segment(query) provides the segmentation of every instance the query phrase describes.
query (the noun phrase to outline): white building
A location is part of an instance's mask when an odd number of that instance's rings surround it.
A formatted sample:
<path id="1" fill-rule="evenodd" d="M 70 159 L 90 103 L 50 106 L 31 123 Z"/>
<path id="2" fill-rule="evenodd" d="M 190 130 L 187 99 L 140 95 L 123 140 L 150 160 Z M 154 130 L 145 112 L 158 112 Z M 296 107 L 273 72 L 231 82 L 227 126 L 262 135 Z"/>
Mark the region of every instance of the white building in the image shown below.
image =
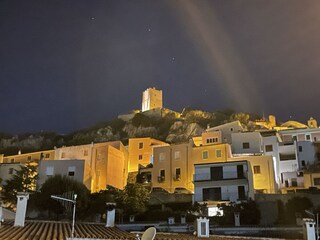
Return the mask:
<path id="1" fill-rule="evenodd" d="M 221 202 L 238 201 L 250 199 L 254 199 L 253 178 L 250 163 L 247 161 L 235 161 L 231 162 L 200 164 L 195 164 L 194 185 L 194 202 L 206 202 L 208 205 L 208 207 L 215 206 Z"/>

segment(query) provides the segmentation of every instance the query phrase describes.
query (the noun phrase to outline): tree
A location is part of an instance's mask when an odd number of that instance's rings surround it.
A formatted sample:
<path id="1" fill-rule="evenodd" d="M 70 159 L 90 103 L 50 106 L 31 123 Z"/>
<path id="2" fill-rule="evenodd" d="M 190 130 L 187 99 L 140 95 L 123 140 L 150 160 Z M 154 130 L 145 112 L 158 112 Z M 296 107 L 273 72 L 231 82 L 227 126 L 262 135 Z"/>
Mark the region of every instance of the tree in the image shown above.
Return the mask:
<path id="1" fill-rule="evenodd" d="M 60 195 L 71 192 L 72 193 L 77 194 L 77 204 L 76 202 L 77 217 L 81 218 L 85 215 L 89 200 L 89 191 L 84 184 L 75 180 L 70 178 L 70 177 L 58 175 L 54 175 L 46 180 L 42 186 L 39 193 L 36 194 L 34 198 L 33 198 L 35 202 L 35 206 L 41 210 L 49 211 L 49 217 L 51 216 L 51 212 L 55 214 L 55 218 L 59 218 L 59 214 L 64 214 L 65 210 L 61 203 L 55 200 L 51 199 L 51 195 Z"/>
<path id="2" fill-rule="evenodd" d="M 18 192 L 28 192 L 33 193 L 36 189 L 36 182 L 38 178 L 37 169 L 38 164 L 34 161 L 29 161 L 24 165 L 20 165 L 20 170 L 16 170 L 11 179 L 7 180 L 4 184 L 2 192 L 2 198 L 5 204 L 10 208 L 14 208 L 16 205 L 17 197 L 16 197 Z"/>
<path id="3" fill-rule="evenodd" d="M 241 224 L 248 224 L 246 225 L 258 224 L 260 219 L 260 212 L 255 201 L 251 200 L 250 200 L 243 202 L 239 203 L 221 204 L 218 208 L 223 211 L 223 216 L 216 217 L 216 219 L 215 219 L 219 224 L 224 225 L 233 225 L 234 223 L 234 213 L 238 212 L 239 214 L 240 212 L 240 220 Z"/>
<path id="4" fill-rule="evenodd" d="M 286 222 L 291 224 L 296 222 L 296 216 L 298 213 L 301 217 L 306 216 L 305 210 L 311 209 L 313 206 L 313 205 L 309 198 L 303 197 L 292 197 L 294 198 L 289 199 L 285 206 L 286 213 Z"/>
<path id="5" fill-rule="evenodd" d="M 124 210 L 125 215 L 132 215 L 144 212 L 146 210 L 146 206 L 149 200 L 149 191 L 142 186 L 144 185 L 137 183 L 129 183 L 125 188 L 125 189 L 121 191 L 121 190 L 118 191 L 115 197 L 116 202 L 118 207 Z"/>

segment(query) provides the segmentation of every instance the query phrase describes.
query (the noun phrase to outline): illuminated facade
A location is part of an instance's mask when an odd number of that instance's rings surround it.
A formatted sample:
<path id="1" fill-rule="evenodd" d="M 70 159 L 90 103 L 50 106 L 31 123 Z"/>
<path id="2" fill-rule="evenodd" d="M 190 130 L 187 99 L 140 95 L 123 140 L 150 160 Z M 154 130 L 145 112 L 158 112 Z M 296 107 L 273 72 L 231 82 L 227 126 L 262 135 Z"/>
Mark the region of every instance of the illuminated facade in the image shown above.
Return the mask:
<path id="1" fill-rule="evenodd" d="M 149 88 L 145 90 L 142 95 L 142 112 L 158 108 L 162 108 L 162 90 L 158 90 L 154 88 Z"/>
<path id="2" fill-rule="evenodd" d="M 128 146 L 129 158 L 129 167 L 128 171 L 131 172 L 137 172 L 139 169 L 139 165 L 143 166 L 144 167 L 153 162 L 153 148 L 163 145 L 169 145 L 166 143 L 155 139 L 149 138 L 131 138 L 130 137 Z"/>
<path id="3" fill-rule="evenodd" d="M 235 157 L 228 159 L 228 162 L 239 161 L 247 161 L 250 163 L 252 175 L 253 177 L 253 187 L 255 192 L 258 193 L 275 193 L 278 191 L 278 187 L 276 183 L 275 176 L 273 161 L 272 156 L 268 156 L 262 155 L 259 156 L 251 155 L 249 156 L 243 156 Z"/>
<path id="4" fill-rule="evenodd" d="M 96 192 L 101 190 L 105 190 L 108 185 L 121 189 L 125 188 L 128 174 L 128 152 L 120 141 L 116 141 L 112 142 L 108 142 L 91 144 L 77 146 L 65 147 L 55 149 L 55 160 L 69 160 L 80 159 L 84 160 L 84 175 L 83 182 L 91 192 Z"/>
<path id="5" fill-rule="evenodd" d="M 227 144 L 214 144 L 196 147 L 194 147 L 192 143 L 188 143 L 184 144 L 179 144 L 154 148 L 154 162 L 152 172 L 152 188 L 162 188 L 169 192 L 173 192 L 179 189 L 185 189 L 193 192 L 194 190 L 193 180 L 194 170 L 194 165 L 197 164 L 224 162 L 231 156 L 230 146 Z"/>
<path id="6" fill-rule="evenodd" d="M 0 163 L 25 163 L 29 161 L 35 161 L 37 162 L 41 160 L 41 159 L 52 160 L 53 160 L 55 155 L 54 150 L 49 150 L 45 151 L 40 151 L 29 153 L 6 156 L 3 156 L 0 160 L 3 160 Z"/>

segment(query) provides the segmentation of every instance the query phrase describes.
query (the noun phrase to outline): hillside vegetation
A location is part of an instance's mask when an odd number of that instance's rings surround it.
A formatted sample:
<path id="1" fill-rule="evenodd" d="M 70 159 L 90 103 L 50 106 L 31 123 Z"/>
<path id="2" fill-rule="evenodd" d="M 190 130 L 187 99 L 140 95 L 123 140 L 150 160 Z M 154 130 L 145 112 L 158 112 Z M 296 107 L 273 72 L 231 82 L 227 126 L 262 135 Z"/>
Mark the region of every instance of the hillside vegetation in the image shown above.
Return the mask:
<path id="1" fill-rule="evenodd" d="M 145 137 L 150 137 L 170 143 L 180 143 L 188 141 L 192 137 L 200 135 L 208 126 L 212 127 L 233 121 L 238 120 L 247 128 L 250 122 L 261 118 L 255 114 L 241 113 L 237 113 L 231 110 L 227 110 L 214 112 L 208 112 L 189 108 L 185 108 L 179 118 L 173 113 L 166 114 L 164 117 L 150 117 L 142 113 L 136 113 L 132 119 L 125 121 L 118 118 L 113 120 L 97 124 L 89 128 L 84 129 L 65 135 L 60 135 L 54 132 L 26 133 L 14 136 L 9 134 L 0 133 L 0 154 L 11 155 L 17 154 L 19 150 L 23 153 L 35 151 L 52 149 L 55 147 L 88 144 L 92 142 L 100 142 L 120 140 L 127 145 L 128 138 Z"/>

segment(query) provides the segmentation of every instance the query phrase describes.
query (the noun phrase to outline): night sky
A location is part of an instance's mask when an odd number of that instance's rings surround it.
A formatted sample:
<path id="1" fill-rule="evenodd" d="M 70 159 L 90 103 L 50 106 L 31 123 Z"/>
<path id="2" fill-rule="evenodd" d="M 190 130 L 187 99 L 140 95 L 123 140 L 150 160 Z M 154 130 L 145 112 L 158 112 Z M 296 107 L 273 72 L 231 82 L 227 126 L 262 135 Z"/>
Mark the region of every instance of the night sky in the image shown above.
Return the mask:
<path id="1" fill-rule="evenodd" d="M 131 0 L 63 0 L 59 1 L 51 0 L 0 0 L 0 131 L 11 133 L 50 131 L 65 133 L 92 125 L 98 122 L 110 120 L 121 114 L 141 108 L 141 92 L 150 86 L 163 90 L 164 107 L 180 112 L 186 106 L 212 111 L 230 108 L 240 111 L 253 112 L 262 115 L 275 114 L 280 122 L 292 119 L 304 122 L 312 115 L 320 122 L 320 1 L 316 0 L 257 0 L 253 1 L 233 0 L 188 1 L 162 0 L 153 1 Z"/>

